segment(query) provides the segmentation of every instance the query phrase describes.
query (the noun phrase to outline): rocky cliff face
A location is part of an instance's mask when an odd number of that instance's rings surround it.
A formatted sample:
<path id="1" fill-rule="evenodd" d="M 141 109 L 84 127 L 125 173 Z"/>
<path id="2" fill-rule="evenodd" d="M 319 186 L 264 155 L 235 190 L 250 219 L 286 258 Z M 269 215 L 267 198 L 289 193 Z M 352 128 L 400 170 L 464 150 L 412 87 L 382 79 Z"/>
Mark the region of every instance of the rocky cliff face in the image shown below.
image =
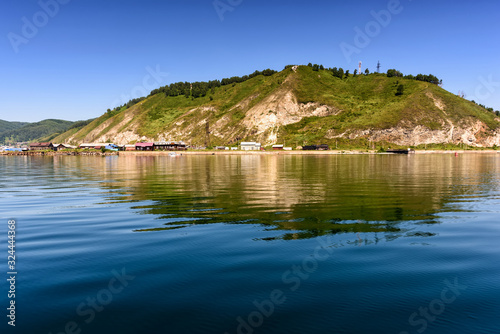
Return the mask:
<path id="1" fill-rule="evenodd" d="M 399 126 L 387 129 L 358 130 L 347 133 L 343 136 L 350 139 L 365 138 L 373 142 L 378 142 L 383 141 L 403 146 L 414 146 L 437 143 L 458 145 L 463 144 L 476 147 L 487 147 L 500 146 L 500 130 L 489 131 L 484 123 L 478 121 L 470 126 L 460 127 L 451 126 L 440 130 L 431 130 L 423 126 L 407 127 Z"/>

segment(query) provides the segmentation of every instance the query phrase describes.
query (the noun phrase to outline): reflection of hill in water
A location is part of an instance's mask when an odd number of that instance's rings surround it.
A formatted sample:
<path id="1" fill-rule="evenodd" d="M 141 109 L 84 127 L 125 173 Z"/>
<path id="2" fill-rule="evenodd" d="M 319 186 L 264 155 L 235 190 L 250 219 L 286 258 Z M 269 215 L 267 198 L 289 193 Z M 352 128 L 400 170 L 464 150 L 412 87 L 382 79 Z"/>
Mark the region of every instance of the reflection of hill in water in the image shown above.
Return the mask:
<path id="1" fill-rule="evenodd" d="M 232 224 L 261 224 L 270 230 L 287 231 L 278 238 L 284 239 L 308 238 L 330 233 L 359 232 L 381 232 L 391 235 L 432 236 L 423 230 L 425 225 L 438 222 L 440 211 L 460 211 L 457 205 L 451 206 L 450 202 L 459 198 L 475 196 L 495 186 L 493 180 L 483 177 L 496 161 L 493 156 L 481 155 L 463 155 L 458 159 L 449 155 L 399 156 L 281 156 L 186 156 L 177 158 L 165 157 L 126 157 L 98 159 L 88 174 L 106 181 L 101 186 L 114 191 L 109 201 L 139 202 L 134 208 L 138 213 L 156 215 L 163 220 L 162 225 L 136 231 L 141 232 L 175 229 L 197 224 L 227 223 Z"/>

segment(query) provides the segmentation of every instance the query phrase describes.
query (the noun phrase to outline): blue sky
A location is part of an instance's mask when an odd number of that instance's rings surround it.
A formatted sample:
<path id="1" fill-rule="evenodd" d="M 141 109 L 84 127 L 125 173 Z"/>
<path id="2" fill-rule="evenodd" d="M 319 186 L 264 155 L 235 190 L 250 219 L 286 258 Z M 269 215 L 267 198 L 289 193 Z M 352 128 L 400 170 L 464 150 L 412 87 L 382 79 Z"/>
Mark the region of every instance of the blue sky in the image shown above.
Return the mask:
<path id="1" fill-rule="evenodd" d="M 500 2 L 496 0 L 461 1 L 389 0 L 302 1 L 294 0 L 217 0 L 217 11 L 212 0 L 144 0 L 140 1 L 48 0 L 35 1 L 3 0 L 0 13 L 0 119 L 12 121 L 37 121 L 49 118 L 73 120 L 93 118 L 143 92 L 176 81 L 201 81 L 246 74 L 267 68 L 281 70 L 285 65 L 314 63 L 354 70 L 360 61 L 373 72 L 378 60 L 382 71 L 395 67 L 405 74 L 431 73 L 444 80 L 444 88 L 454 93 L 464 91 L 467 97 L 500 111 L 500 19 Z M 381 16 L 378 23 L 371 12 L 390 14 Z M 365 34 L 364 38 L 357 36 L 356 27 Z M 341 46 L 350 48 L 351 54 L 342 51 Z"/>

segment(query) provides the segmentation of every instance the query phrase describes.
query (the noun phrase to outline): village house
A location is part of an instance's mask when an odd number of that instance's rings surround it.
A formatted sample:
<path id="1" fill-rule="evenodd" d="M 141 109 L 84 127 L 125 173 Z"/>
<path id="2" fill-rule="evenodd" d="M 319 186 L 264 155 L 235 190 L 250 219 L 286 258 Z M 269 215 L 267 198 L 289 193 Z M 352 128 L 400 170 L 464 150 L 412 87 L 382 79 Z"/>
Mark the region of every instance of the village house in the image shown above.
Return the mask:
<path id="1" fill-rule="evenodd" d="M 273 145 L 272 148 L 274 150 L 282 150 L 284 149 L 284 145 Z"/>
<path id="2" fill-rule="evenodd" d="M 105 146 L 105 149 L 108 150 L 115 151 L 119 151 L 119 146 L 114 144 L 112 144 Z"/>
<path id="3" fill-rule="evenodd" d="M 166 142 L 155 142 L 154 145 L 154 150 L 169 151 L 183 151 L 187 150 L 187 146 L 184 142 L 180 141 L 170 141 Z"/>
<path id="4" fill-rule="evenodd" d="M 135 149 L 138 151 L 154 151 L 154 143 L 136 143 L 135 145 Z"/>
<path id="5" fill-rule="evenodd" d="M 241 142 L 240 145 L 240 149 L 244 151 L 250 151 L 261 150 L 261 145 L 260 143 L 252 142 Z"/>
<path id="6" fill-rule="evenodd" d="M 49 142 L 46 142 L 42 143 L 31 143 L 29 147 L 31 151 L 32 150 L 38 151 L 45 150 L 55 150 L 53 144 Z"/>
<path id="7" fill-rule="evenodd" d="M 66 149 L 75 149 L 78 147 L 76 146 L 75 146 L 67 144 L 53 144 L 54 148 L 54 150 L 58 151 Z"/>
<path id="8" fill-rule="evenodd" d="M 84 143 L 80 144 L 79 148 L 84 149 L 100 149 L 107 146 L 112 145 L 112 143 Z"/>

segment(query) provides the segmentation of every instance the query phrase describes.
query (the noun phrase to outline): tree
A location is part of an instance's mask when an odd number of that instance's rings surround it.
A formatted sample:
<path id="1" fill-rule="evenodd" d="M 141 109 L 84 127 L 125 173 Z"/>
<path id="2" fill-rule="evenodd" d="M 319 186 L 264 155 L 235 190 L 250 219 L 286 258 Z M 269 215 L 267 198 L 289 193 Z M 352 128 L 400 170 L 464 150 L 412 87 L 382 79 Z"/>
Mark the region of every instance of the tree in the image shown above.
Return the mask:
<path id="1" fill-rule="evenodd" d="M 428 82 L 436 85 L 440 85 L 441 83 L 441 81 L 435 76 L 431 74 L 427 75 L 419 74 L 415 77 L 415 80 L 419 81 Z"/>
<path id="2" fill-rule="evenodd" d="M 314 64 L 312 67 L 313 71 L 319 71 L 320 68 L 318 64 Z"/>
<path id="3" fill-rule="evenodd" d="M 366 68 L 364 73 L 366 74 L 364 75 L 368 75 L 370 72 L 368 68 Z"/>
<path id="4" fill-rule="evenodd" d="M 402 84 L 400 84 L 397 89 L 396 96 L 400 96 L 404 94 L 404 85 Z"/>
<path id="5" fill-rule="evenodd" d="M 322 70 L 324 70 L 324 66 L 322 65 L 320 65 L 319 69 Z"/>
<path id="6" fill-rule="evenodd" d="M 266 69 L 262 71 L 262 75 L 267 76 L 271 76 L 275 74 L 276 73 L 278 72 L 270 69 Z M 245 76 L 242 78 L 245 79 Z"/>
<path id="7" fill-rule="evenodd" d="M 336 67 L 331 70 L 334 77 L 336 77 L 340 79 L 343 79 L 344 75 L 344 70 L 342 68 L 338 69 Z"/>
<path id="8" fill-rule="evenodd" d="M 307 67 L 308 66 L 309 67 L 313 67 L 312 63 L 308 63 Z"/>
<path id="9" fill-rule="evenodd" d="M 387 72 L 387 77 L 403 77 L 403 74 L 399 71 L 398 71 L 395 69 L 389 69 Z"/>
<path id="10" fill-rule="evenodd" d="M 348 78 L 349 76 L 349 70 L 346 70 L 345 73 L 345 77 Z"/>
<path id="11" fill-rule="evenodd" d="M 355 68 L 353 75 L 354 77 L 358 74 L 358 70 L 356 69 Z"/>

